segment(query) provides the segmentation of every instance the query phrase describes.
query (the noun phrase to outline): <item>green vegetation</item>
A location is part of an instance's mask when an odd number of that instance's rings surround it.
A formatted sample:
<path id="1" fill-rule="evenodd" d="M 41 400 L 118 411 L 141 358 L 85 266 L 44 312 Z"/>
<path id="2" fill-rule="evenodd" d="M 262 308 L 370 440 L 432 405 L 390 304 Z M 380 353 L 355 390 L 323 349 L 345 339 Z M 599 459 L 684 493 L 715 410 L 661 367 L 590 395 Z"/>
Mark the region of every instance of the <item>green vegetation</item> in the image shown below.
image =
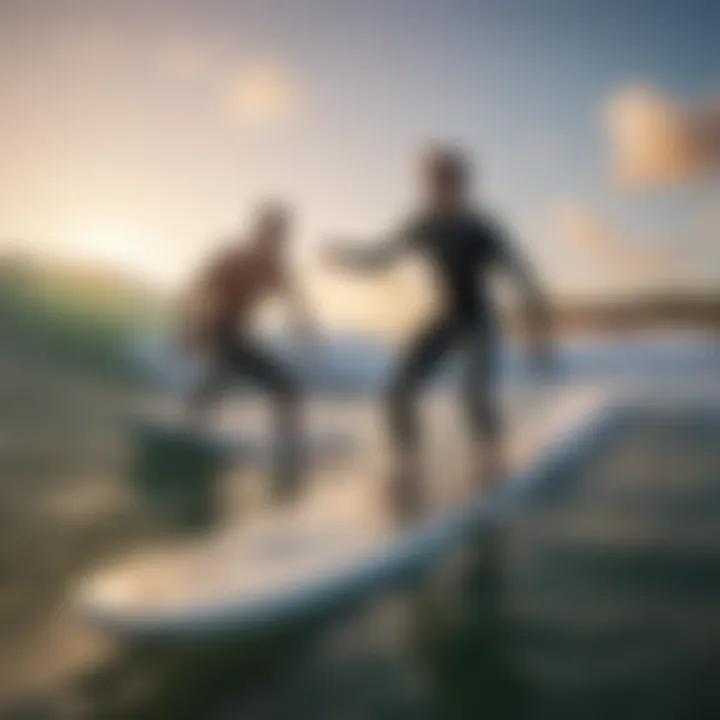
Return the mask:
<path id="1" fill-rule="evenodd" d="M 0 667 L 0 717 L 20 717 L 19 712 L 5 712 L 4 704 L 16 693 L 24 693 L 41 676 L 64 676 L 75 663 L 84 664 L 85 640 L 80 633 L 64 633 L 58 609 L 64 606 L 68 583 L 87 568 L 108 555 L 140 542 L 153 532 L 135 506 L 125 485 L 124 472 L 128 449 L 120 429 L 128 410 L 149 397 L 149 387 L 140 383 L 127 359 L 127 342 L 131 332 L 160 316 L 160 304 L 145 292 L 120 278 L 87 269 L 44 267 L 16 260 L 0 264 L 0 436 L 0 566 L 4 578 L 0 601 Z"/>
<path id="2" fill-rule="evenodd" d="M 84 372 L 121 373 L 131 372 L 126 356 L 126 344 L 131 332 L 140 326 L 159 321 L 161 304 L 146 289 L 105 271 L 84 268 L 42 267 L 15 260 L 0 265 L 0 341 L 5 351 L 19 357 L 28 356 L 49 361 L 58 366 L 72 366 Z"/>

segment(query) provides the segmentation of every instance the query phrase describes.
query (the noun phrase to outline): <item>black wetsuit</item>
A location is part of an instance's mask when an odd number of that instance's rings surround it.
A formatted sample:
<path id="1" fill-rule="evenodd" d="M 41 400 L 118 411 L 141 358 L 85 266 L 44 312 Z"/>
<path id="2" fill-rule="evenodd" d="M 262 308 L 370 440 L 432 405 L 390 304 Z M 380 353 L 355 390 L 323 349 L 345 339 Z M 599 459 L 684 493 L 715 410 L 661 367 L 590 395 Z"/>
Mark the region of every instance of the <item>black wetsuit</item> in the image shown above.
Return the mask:
<path id="1" fill-rule="evenodd" d="M 238 332 L 232 324 L 216 328 L 212 334 L 211 351 L 207 371 L 201 381 L 194 389 L 189 399 L 190 417 L 202 419 L 209 408 L 232 380 L 248 380 L 272 396 L 277 411 L 275 415 L 275 429 L 278 445 L 274 457 L 274 487 L 278 497 L 293 497 L 299 488 L 302 470 L 302 452 L 299 423 L 296 410 L 300 397 L 298 384 L 289 369 L 254 339 Z"/>
<path id="2" fill-rule="evenodd" d="M 247 379 L 280 401 L 296 401 L 299 393 L 297 383 L 290 370 L 256 340 L 237 330 L 231 323 L 214 331 L 212 338 L 210 367 L 203 381 L 197 388 L 193 399 L 196 406 L 203 407 L 215 400 L 229 382 L 234 379 Z"/>
<path id="3" fill-rule="evenodd" d="M 499 418 L 494 395 L 494 369 L 498 345 L 495 309 L 486 280 L 490 270 L 500 264 L 516 266 L 516 258 L 511 252 L 498 225 L 489 217 L 467 211 L 449 216 L 420 215 L 405 225 L 394 240 L 349 259 L 353 265 L 370 269 L 387 264 L 409 250 L 425 257 L 435 271 L 442 296 L 441 308 L 409 344 L 398 362 L 388 390 L 390 428 L 393 439 L 401 451 L 415 451 L 418 439 L 415 399 L 418 392 L 445 358 L 453 351 L 459 351 L 464 362 L 463 398 L 472 432 L 492 439 L 499 431 Z"/>

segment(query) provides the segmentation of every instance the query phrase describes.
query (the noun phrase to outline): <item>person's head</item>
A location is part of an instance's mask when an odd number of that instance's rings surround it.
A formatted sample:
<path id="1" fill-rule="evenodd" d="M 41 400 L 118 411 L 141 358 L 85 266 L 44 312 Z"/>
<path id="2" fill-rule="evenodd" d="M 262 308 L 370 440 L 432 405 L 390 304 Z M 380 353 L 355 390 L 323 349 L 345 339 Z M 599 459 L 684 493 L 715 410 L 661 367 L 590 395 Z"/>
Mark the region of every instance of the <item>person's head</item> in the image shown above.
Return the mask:
<path id="1" fill-rule="evenodd" d="M 459 208 L 466 202 L 472 179 L 469 159 L 457 148 L 446 145 L 435 145 L 425 150 L 422 156 L 420 170 L 423 196 L 427 205 L 436 210 L 449 211 Z"/>
<path id="2" fill-rule="evenodd" d="M 273 201 L 261 204 L 256 213 L 253 234 L 258 244 L 269 247 L 280 247 L 284 244 L 289 232 L 291 220 L 291 214 L 289 208 L 281 203 Z"/>

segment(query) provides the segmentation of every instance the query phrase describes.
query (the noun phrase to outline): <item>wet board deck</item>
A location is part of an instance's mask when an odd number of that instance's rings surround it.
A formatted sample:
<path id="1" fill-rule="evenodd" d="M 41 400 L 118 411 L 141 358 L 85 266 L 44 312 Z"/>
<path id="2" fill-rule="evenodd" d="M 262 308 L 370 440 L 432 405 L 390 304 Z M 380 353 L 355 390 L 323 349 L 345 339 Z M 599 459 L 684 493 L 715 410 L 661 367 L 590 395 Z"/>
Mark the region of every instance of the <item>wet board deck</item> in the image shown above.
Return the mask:
<path id="1" fill-rule="evenodd" d="M 468 532 L 480 527 L 543 480 L 543 465 L 564 454 L 578 452 L 608 412 L 608 393 L 576 390 L 559 398 L 526 429 L 527 438 L 518 443 L 507 483 L 489 497 L 469 496 L 438 504 L 423 522 L 410 526 L 398 526 L 389 519 L 378 500 L 378 482 L 340 483 L 311 495 L 294 509 L 270 510 L 236 528 L 225 529 L 203 539 L 143 553 L 101 570 L 80 583 L 73 598 L 74 607 L 84 618 L 110 630 L 129 636 L 153 638 L 190 638 L 212 634 L 251 633 L 269 625 L 282 624 L 310 612 L 323 610 L 372 592 L 431 563 Z"/>

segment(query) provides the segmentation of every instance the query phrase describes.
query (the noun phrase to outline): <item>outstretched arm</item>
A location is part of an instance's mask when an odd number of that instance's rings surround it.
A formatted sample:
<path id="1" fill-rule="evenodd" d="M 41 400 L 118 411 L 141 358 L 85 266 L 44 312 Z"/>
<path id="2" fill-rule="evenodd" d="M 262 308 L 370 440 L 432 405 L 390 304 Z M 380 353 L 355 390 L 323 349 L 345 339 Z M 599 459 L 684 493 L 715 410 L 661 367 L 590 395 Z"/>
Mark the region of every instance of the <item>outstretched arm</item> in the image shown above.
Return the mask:
<path id="1" fill-rule="evenodd" d="M 383 241 L 367 246 L 343 241 L 339 242 L 333 242 L 325 246 L 323 253 L 326 261 L 337 268 L 354 271 L 369 272 L 381 270 L 390 266 L 401 257 L 412 247 L 415 235 L 414 229 L 410 224 L 391 234 Z"/>

